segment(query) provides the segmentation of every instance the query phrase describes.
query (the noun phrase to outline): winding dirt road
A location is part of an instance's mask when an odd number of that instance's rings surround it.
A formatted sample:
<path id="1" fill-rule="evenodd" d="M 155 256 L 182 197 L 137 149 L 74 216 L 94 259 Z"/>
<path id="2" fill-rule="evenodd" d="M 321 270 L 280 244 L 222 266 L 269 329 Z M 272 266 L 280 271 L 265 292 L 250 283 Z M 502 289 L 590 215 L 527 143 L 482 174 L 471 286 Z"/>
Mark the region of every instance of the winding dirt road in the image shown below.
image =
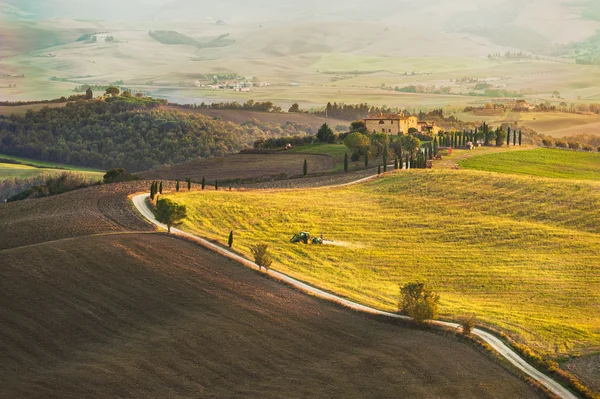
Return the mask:
<path id="1" fill-rule="evenodd" d="M 533 367 L 529 364 L 497 337 L 485 331 L 475 328 L 472 333 L 485 342 L 517 368 L 531 378 L 545 386 L 552 393 L 563 399 L 578 399 L 573 393 L 554 380 Z M 272 277 L 285 282 L 303 291 L 340 304 L 357 311 L 384 316 L 396 319 L 410 320 L 409 317 L 383 311 L 353 302 L 314 287 L 274 270 L 269 270 L 268 274 Z M 172 233 L 192 240 L 213 251 L 253 269 L 260 270 L 256 264 L 228 250 L 197 236 L 171 227 Z M 167 226 L 157 221 L 152 211 L 148 206 L 146 200 L 150 194 L 140 194 L 131 198 L 137 210 L 148 220 L 160 228 L 167 230 Z M 460 329 L 460 324 L 438 321 L 433 321 L 432 324 L 454 329 Z M 372 176 L 349 184 L 358 184 L 378 176 Z"/>

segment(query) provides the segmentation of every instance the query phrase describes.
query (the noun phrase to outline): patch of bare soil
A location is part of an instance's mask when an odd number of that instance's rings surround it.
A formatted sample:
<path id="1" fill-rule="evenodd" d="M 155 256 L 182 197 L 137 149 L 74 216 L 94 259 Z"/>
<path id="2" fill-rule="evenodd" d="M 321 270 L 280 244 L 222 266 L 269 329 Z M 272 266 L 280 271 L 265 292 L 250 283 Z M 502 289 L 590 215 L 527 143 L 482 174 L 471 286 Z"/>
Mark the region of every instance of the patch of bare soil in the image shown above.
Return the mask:
<path id="1" fill-rule="evenodd" d="M 595 355 L 583 356 L 570 361 L 563 366 L 563 368 L 579 377 L 585 384 L 597 394 L 600 395 L 600 353 Z"/>
<path id="2" fill-rule="evenodd" d="M 325 155 L 293 154 L 284 152 L 268 154 L 240 154 L 230 155 L 220 158 L 201 159 L 181 164 L 161 167 L 138 174 L 146 179 L 184 179 L 189 176 L 194 182 L 201 182 L 203 177 L 213 184 L 216 179 L 222 180 L 283 178 L 294 176 L 302 176 L 304 160 L 307 160 L 309 173 L 319 173 L 331 170 L 335 165 L 332 157 Z"/>
<path id="3" fill-rule="evenodd" d="M 155 231 L 154 227 L 140 216 L 128 199 L 128 194 L 149 190 L 150 182 L 131 182 L 90 187 L 55 196 L 31 200 L 0 204 L 0 250 L 67 238 L 94 234 L 129 231 Z"/>

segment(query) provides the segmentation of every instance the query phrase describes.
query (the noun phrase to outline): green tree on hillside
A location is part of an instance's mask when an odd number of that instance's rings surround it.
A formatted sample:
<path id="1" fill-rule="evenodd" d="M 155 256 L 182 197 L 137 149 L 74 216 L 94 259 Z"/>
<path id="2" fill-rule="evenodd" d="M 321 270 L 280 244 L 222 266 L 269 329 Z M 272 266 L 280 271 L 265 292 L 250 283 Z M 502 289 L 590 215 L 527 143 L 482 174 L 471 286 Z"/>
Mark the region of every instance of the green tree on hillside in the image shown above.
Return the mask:
<path id="1" fill-rule="evenodd" d="M 308 174 L 308 166 L 307 159 L 305 159 L 303 165 L 303 176 L 307 176 Z"/>
<path id="2" fill-rule="evenodd" d="M 191 191 L 191 179 L 192 178 L 188 177 L 186 179 L 188 191 Z"/>
<path id="3" fill-rule="evenodd" d="M 204 177 L 202 178 L 202 182 L 201 184 L 202 190 L 205 190 L 206 182 L 206 178 Z"/>
<path id="4" fill-rule="evenodd" d="M 319 141 L 325 143 L 329 141 L 330 137 L 334 135 L 333 131 L 332 130 L 328 125 L 327 123 L 324 123 L 319 129 L 316 136 Z"/>
<path id="5" fill-rule="evenodd" d="M 253 255 L 255 263 L 259 268 L 260 271 L 263 267 L 267 271 L 268 271 L 273 262 L 273 261 L 269 253 L 269 249 L 268 245 L 264 244 L 257 244 L 251 248 L 251 252 Z"/>
<path id="6" fill-rule="evenodd" d="M 358 132 L 355 132 L 348 135 L 344 141 L 344 145 L 352 151 L 359 154 L 363 154 L 367 151 L 371 144 L 370 138 L 363 134 Z"/>
<path id="7" fill-rule="evenodd" d="M 501 147 L 503 144 L 506 138 L 507 133 L 500 127 L 499 126 L 496 130 L 495 135 L 496 133 L 496 146 Z"/>
<path id="8" fill-rule="evenodd" d="M 519 146 L 523 145 L 522 144 L 522 130 L 519 130 Z"/>
<path id="9" fill-rule="evenodd" d="M 419 139 L 411 135 L 406 135 L 402 137 L 402 145 L 405 151 L 409 153 L 409 154 L 413 154 L 414 152 L 420 148 L 421 144 Z"/>
<path id="10" fill-rule="evenodd" d="M 176 191 L 179 192 L 180 188 L 180 181 L 178 180 L 176 180 Z"/>
<path id="11" fill-rule="evenodd" d="M 439 295 L 433 291 L 423 282 L 414 282 L 404 285 L 400 290 L 400 295 L 399 310 L 412 318 L 416 323 L 423 323 L 428 320 L 435 320 L 438 315 L 438 304 L 440 299 Z"/>
<path id="12" fill-rule="evenodd" d="M 344 162 L 344 172 L 346 173 L 348 172 L 349 166 L 348 153 L 345 153 Z"/>
<path id="13" fill-rule="evenodd" d="M 511 130 L 510 125 L 507 130 L 507 146 L 510 146 Z"/>
<path id="14" fill-rule="evenodd" d="M 228 238 L 228 244 L 229 248 L 232 248 L 233 243 L 234 239 L 234 235 L 233 231 L 231 231 Z"/>
<path id="15" fill-rule="evenodd" d="M 289 109 L 288 112 L 291 113 L 296 113 L 300 112 L 300 108 L 298 103 L 294 103 Z"/>
<path id="16" fill-rule="evenodd" d="M 88 100 L 94 99 L 93 98 L 93 92 L 91 88 L 88 88 L 86 91 L 86 97 L 84 97 Z"/>
<path id="17" fill-rule="evenodd" d="M 171 231 L 171 227 L 187 217 L 187 209 L 185 205 L 180 205 L 166 198 L 158 200 L 156 207 L 154 211 L 154 215 L 159 222 L 167 225 L 168 230 L 169 234 Z"/>
<path id="18" fill-rule="evenodd" d="M 120 93 L 119 87 L 111 86 L 106 89 L 106 94 L 111 96 L 114 97 L 118 96 Z"/>
<path id="19" fill-rule="evenodd" d="M 367 132 L 366 125 L 364 121 L 362 120 L 359 120 L 355 121 L 350 124 L 350 128 L 351 132 L 358 132 L 364 134 L 368 133 Z"/>

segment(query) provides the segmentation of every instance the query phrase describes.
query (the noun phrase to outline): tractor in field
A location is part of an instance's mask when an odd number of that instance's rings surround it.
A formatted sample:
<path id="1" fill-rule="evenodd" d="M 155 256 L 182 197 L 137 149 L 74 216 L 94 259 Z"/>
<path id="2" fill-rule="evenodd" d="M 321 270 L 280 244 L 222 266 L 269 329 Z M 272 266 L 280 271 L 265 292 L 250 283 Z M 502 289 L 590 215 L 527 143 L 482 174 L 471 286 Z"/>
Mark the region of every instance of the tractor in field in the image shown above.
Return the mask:
<path id="1" fill-rule="evenodd" d="M 301 232 L 299 233 L 294 235 L 290 241 L 290 242 L 295 243 L 299 243 L 301 242 L 305 244 L 310 244 L 308 243 L 317 244 L 323 244 L 323 238 L 321 237 L 311 237 L 310 233 L 306 232 Z"/>

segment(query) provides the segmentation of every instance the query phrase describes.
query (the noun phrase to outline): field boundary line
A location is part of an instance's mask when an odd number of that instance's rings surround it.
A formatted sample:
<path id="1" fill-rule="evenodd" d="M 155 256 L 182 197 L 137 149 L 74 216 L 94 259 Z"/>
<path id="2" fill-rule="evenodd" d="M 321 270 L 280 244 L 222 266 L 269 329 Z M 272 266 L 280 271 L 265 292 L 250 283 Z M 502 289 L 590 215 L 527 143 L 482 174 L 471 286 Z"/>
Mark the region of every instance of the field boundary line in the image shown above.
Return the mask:
<path id="1" fill-rule="evenodd" d="M 48 244 L 48 245 L 56 243 L 72 241 L 79 239 L 110 236 L 124 235 L 145 234 L 157 234 L 157 231 L 124 231 L 120 232 L 112 232 L 83 235 L 71 237 L 67 237 L 60 239 L 24 245 L 10 248 L 0 249 L 0 253 L 9 252 L 9 251 L 18 250 L 40 246 Z"/>
<path id="2" fill-rule="evenodd" d="M 486 331 L 476 328 L 471 332 L 486 343 L 511 364 L 528 376 L 541 384 L 553 394 L 564 399 L 577 399 L 578 397 L 565 387 L 529 364 L 499 338 Z M 354 310 L 366 313 L 407 321 L 412 319 L 407 316 L 387 312 L 348 300 L 315 287 L 275 270 L 268 270 L 268 275 L 286 283 L 306 293 L 337 303 Z M 257 264 L 229 250 L 196 235 L 171 227 L 172 234 L 190 239 L 208 249 L 257 271 L 261 270 Z M 160 228 L 167 230 L 167 226 L 157 221 L 152 211 L 148 206 L 146 201 L 150 195 L 146 193 L 135 195 L 131 197 L 133 204 L 144 217 Z M 457 329 L 461 328 L 459 324 L 455 323 L 439 321 L 432 321 L 431 324 L 447 328 Z M 343 185 L 356 184 L 378 177 L 376 175 Z"/>

